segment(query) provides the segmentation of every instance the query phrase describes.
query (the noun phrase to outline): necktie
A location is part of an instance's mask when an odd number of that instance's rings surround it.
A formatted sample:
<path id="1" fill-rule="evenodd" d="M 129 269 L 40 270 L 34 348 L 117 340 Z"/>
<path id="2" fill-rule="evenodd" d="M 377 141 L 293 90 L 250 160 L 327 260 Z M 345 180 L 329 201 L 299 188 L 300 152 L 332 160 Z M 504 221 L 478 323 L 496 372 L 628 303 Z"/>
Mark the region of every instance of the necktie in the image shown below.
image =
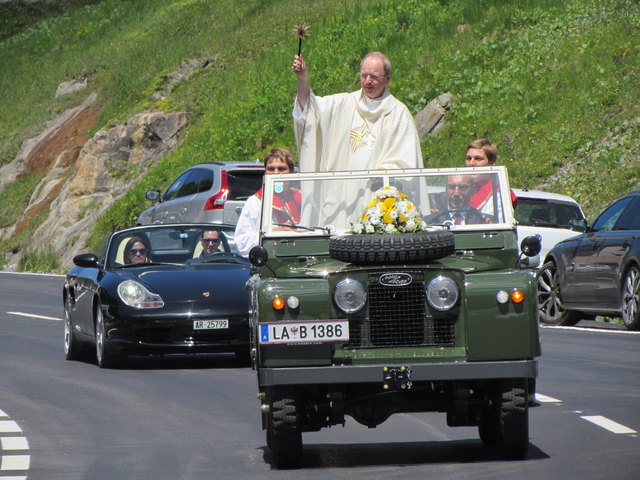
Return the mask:
<path id="1" fill-rule="evenodd" d="M 453 216 L 453 220 L 455 225 L 459 225 L 462 224 L 462 220 L 463 218 L 461 214 L 457 213 L 456 212 Z"/>

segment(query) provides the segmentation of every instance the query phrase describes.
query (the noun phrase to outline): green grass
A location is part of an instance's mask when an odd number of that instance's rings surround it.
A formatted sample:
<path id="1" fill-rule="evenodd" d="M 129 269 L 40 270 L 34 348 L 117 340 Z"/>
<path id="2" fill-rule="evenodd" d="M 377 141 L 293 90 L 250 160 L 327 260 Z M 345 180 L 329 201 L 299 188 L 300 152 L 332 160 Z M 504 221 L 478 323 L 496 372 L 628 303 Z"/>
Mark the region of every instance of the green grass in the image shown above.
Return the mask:
<path id="1" fill-rule="evenodd" d="M 23 140 L 37 134 L 49 118 L 82 100 L 84 93 L 61 99 L 53 98 L 59 82 L 85 76 L 102 105 L 95 131 L 121 123 L 142 110 L 188 110 L 191 119 L 180 148 L 157 164 L 95 224 L 89 244 L 96 251 L 107 232 L 132 225 L 145 206 L 144 190 L 166 187 L 183 169 L 200 161 L 253 160 L 275 145 L 295 150 L 290 113 L 297 83 L 289 68 L 298 43 L 289 30 L 302 20 L 311 25 L 311 36 L 302 44 L 315 94 L 324 95 L 358 88 L 357 75 L 361 56 L 372 49 L 386 52 L 393 64 L 391 91 L 415 113 L 444 91 L 455 95 L 444 131 L 422 141 L 426 167 L 461 165 L 467 143 L 482 135 L 499 145 L 499 162 L 508 166 L 512 185 L 570 194 L 582 204 L 591 219 L 616 197 L 640 185 L 640 77 L 640 2 L 636 0 L 394 0 L 317 0 L 312 2 L 205 0 L 105 0 L 98 2 L 78 2 L 57 14 L 21 15 L 22 24 L 0 40 L 0 62 L 4 73 L 0 75 L 0 166 L 13 160 Z M 164 90 L 163 79 L 185 59 L 212 57 L 216 62 L 170 88 L 166 100 L 152 101 L 154 91 Z M 11 188 L 12 206 L 0 200 L 0 219 L 4 225 L 16 222 L 34 186 L 26 180 Z M 4 248 L 24 248 L 24 240 L 4 241 Z"/>

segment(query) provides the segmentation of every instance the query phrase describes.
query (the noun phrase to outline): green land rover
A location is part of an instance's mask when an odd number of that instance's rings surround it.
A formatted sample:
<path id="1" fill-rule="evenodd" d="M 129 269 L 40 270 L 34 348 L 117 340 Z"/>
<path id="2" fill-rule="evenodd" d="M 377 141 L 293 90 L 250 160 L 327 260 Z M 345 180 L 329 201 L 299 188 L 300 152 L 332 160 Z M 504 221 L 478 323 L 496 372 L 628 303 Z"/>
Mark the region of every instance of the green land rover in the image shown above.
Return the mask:
<path id="1" fill-rule="evenodd" d="M 266 175 L 264 182 L 260 243 L 249 252 L 254 271 L 248 284 L 251 292 L 252 357 L 257 376 L 263 426 L 276 468 L 299 468 L 303 452 L 302 433 L 345 423 L 346 415 L 369 427 L 376 427 L 396 412 L 444 412 L 449 426 L 478 426 L 479 437 L 486 446 L 495 447 L 505 459 L 523 459 L 528 449 L 528 407 L 534 389 L 540 348 L 534 278 L 523 266 L 540 251 L 540 238 L 528 237 L 518 244 L 506 168 L 502 167 L 396 170 Z"/>

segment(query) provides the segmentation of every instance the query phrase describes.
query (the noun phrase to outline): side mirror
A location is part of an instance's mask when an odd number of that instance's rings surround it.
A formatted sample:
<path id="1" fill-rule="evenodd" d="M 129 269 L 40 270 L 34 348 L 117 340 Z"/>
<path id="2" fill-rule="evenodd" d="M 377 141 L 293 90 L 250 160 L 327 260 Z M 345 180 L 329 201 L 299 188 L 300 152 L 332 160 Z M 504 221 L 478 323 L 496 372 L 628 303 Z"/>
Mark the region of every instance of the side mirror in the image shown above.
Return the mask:
<path id="1" fill-rule="evenodd" d="M 268 259 L 268 254 L 266 250 L 262 246 L 258 245 L 250 249 L 249 256 L 249 260 L 251 264 L 257 267 L 262 267 L 267 263 Z"/>
<path id="2" fill-rule="evenodd" d="M 160 191 L 156 190 L 150 190 L 146 191 L 145 196 L 146 200 L 156 203 L 160 202 Z"/>
<path id="3" fill-rule="evenodd" d="M 523 254 L 528 257 L 533 257 L 539 254 L 541 250 L 542 244 L 542 240 L 540 235 L 530 235 L 523 239 L 520 245 L 520 249 Z"/>
<path id="4" fill-rule="evenodd" d="M 73 263 L 77 266 L 84 268 L 98 268 L 98 258 L 95 254 L 91 253 L 83 253 L 73 257 Z"/>
<path id="5" fill-rule="evenodd" d="M 588 225 L 587 226 L 587 221 L 584 219 L 572 219 L 569 223 L 569 229 L 574 230 L 579 232 L 583 232 L 587 231 Z"/>

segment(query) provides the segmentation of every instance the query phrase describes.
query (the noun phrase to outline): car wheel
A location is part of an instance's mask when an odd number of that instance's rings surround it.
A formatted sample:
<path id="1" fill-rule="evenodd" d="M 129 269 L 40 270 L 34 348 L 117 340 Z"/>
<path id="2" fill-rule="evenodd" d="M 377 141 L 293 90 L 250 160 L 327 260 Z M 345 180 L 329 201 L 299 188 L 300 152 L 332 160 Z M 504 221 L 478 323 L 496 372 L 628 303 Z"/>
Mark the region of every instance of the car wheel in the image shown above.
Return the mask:
<path id="1" fill-rule="evenodd" d="M 547 262 L 542 267 L 536 276 L 537 280 L 537 298 L 539 317 L 541 323 L 548 325 L 574 325 L 581 320 L 581 315 L 577 312 L 564 309 L 562 306 L 561 298 L 557 275 L 557 266 L 552 262 Z"/>
<path id="2" fill-rule="evenodd" d="M 628 330 L 638 330 L 640 327 L 640 269 L 634 265 L 627 272 L 622 287 L 621 295 L 622 303 L 622 319 L 625 326 Z"/>
<path id="3" fill-rule="evenodd" d="M 435 260 L 454 254 L 455 249 L 453 233 L 448 231 L 429 231 L 416 233 L 371 235 L 361 234 L 341 235 L 330 237 L 329 252 L 332 258 L 350 263 L 363 265 L 384 263 L 389 264 L 408 263 Z"/>
<path id="4" fill-rule="evenodd" d="M 103 312 L 100 303 L 97 303 L 95 307 L 95 333 L 96 359 L 97 363 L 100 368 L 112 368 L 118 366 L 120 366 L 122 358 L 111 351 L 107 343 Z"/>
<path id="5" fill-rule="evenodd" d="M 498 442 L 498 422 L 499 412 L 496 405 L 492 405 L 485 408 L 481 413 L 478 426 L 478 430 L 480 438 L 484 445 L 488 447 L 495 447 Z"/>
<path id="6" fill-rule="evenodd" d="M 273 388 L 270 394 L 270 410 L 267 425 L 267 442 L 271 449 L 275 466 L 279 469 L 288 469 L 299 468 L 303 449 L 301 429 L 299 423 L 299 415 L 294 390 Z"/>
<path id="7" fill-rule="evenodd" d="M 64 309 L 64 351 L 66 360 L 77 360 L 83 357 L 83 350 L 75 336 L 71 320 L 70 301 L 67 296 L 65 300 Z"/>
<path id="8" fill-rule="evenodd" d="M 507 460 L 516 460 L 523 459 L 526 455 L 529 443 L 528 432 L 528 407 L 529 403 L 527 389 L 527 379 L 507 381 L 502 384 L 498 411 L 497 440 L 498 448 L 502 457 Z"/>

